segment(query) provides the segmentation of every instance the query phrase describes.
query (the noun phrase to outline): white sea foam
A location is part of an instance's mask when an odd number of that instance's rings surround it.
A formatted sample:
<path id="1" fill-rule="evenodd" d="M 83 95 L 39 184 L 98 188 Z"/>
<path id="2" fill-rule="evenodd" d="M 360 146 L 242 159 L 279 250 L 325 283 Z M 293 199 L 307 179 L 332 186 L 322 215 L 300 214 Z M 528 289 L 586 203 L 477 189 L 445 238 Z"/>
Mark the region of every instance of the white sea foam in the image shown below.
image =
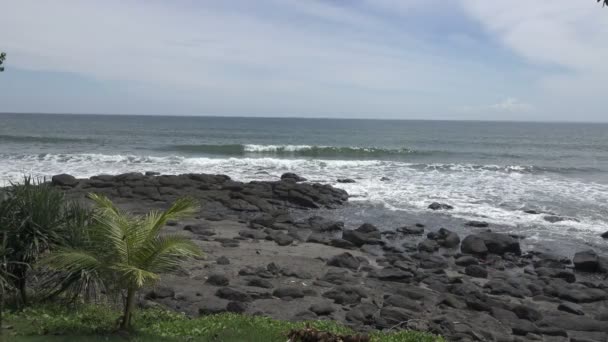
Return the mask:
<path id="1" fill-rule="evenodd" d="M 114 174 L 137 171 L 156 171 L 164 174 L 195 173 L 209 173 L 226 174 L 238 180 L 276 180 L 284 172 L 297 172 L 312 181 L 328 183 L 346 189 L 351 195 L 351 201 L 369 201 L 391 210 L 424 212 L 430 202 L 436 201 L 449 203 L 455 207 L 449 214 L 465 219 L 485 220 L 491 223 L 529 227 L 542 236 L 577 234 L 592 237 L 608 229 L 608 185 L 578 180 L 557 175 L 527 172 L 525 167 L 492 165 L 480 166 L 464 164 L 417 164 L 393 161 L 363 160 L 336 160 L 257 158 L 201 158 L 177 156 L 151 156 L 84 154 L 47 154 L 23 156 L 6 154 L 0 156 L 0 184 L 19 180 L 25 173 L 44 178 L 61 173 L 69 173 L 79 177 L 88 177 L 99 174 Z M 566 221 L 552 224 L 544 220 L 542 215 L 525 214 L 521 209 L 532 207 L 542 210 L 553 211 L 560 215 L 574 217 L 580 222 Z M 339 178 L 353 178 L 357 183 L 343 184 L 335 182 Z M 388 177 L 390 181 L 381 181 L 381 177 Z M 300 145 L 292 148 L 306 148 Z M 272 148 L 266 145 L 262 148 Z"/>

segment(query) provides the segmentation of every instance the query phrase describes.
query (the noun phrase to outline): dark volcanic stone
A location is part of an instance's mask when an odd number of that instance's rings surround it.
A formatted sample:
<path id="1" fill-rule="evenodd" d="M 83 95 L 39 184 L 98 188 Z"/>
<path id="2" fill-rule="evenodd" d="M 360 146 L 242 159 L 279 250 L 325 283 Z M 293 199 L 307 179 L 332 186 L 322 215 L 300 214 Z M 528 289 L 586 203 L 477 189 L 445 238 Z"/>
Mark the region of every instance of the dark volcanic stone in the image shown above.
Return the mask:
<path id="1" fill-rule="evenodd" d="M 428 239 L 424 240 L 418 244 L 418 250 L 431 253 L 436 251 L 439 249 L 439 245 L 436 241 Z"/>
<path id="2" fill-rule="evenodd" d="M 331 299 L 337 304 L 347 305 L 350 304 L 355 304 L 360 302 L 362 298 L 367 298 L 365 291 L 358 287 L 352 286 L 339 286 L 323 294 L 323 297 Z"/>
<path id="3" fill-rule="evenodd" d="M 453 206 L 447 204 L 435 202 L 434 202 L 428 206 L 428 209 L 435 210 L 449 210 L 453 209 Z"/>
<path id="4" fill-rule="evenodd" d="M 521 319 L 525 319 L 531 321 L 537 321 L 541 319 L 542 319 L 542 314 L 536 309 L 526 305 L 517 305 L 511 310 Z"/>
<path id="5" fill-rule="evenodd" d="M 226 265 L 230 264 L 230 260 L 226 257 L 224 256 L 220 256 L 216 261 L 218 265 Z"/>
<path id="6" fill-rule="evenodd" d="M 601 238 L 608 239 L 608 231 L 604 233 L 600 236 L 603 237 Z"/>
<path id="7" fill-rule="evenodd" d="M 247 284 L 247 286 L 249 286 L 263 288 L 269 289 L 274 287 L 273 286 L 272 283 L 264 279 L 256 278 L 252 278 L 254 279 L 249 280 Z"/>
<path id="8" fill-rule="evenodd" d="M 388 267 L 380 270 L 374 270 L 368 274 L 369 277 L 374 278 L 385 281 L 390 281 L 401 282 L 406 281 L 413 278 L 415 276 L 412 273 L 395 267 Z"/>
<path id="9" fill-rule="evenodd" d="M 346 249 L 356 249 L 357 247 L 352 242 L 342 239 L 332 239 L 329 241 L 329 245 L 335 247 Z"/>
<path id="10" fill-rule="evenodd" d="M 194 234 L 206 236 L 212 236 L 216 234 L 209 224 L 203 223 L 199 223 L 197 224 L 193 224 L 187 225 L 183 228 L 184 230 L 192 232 Z"/>
<path id="11" fill-rule="evenodd" d="M 356 183 L 356 181 L 352 179 L 348 178 L 340 178 L 342 179 L 337 179 L 337 182 L 340 183 Z"/>
<path id="12" fill-rule="evenodd" d="M 312 312 L 319 316 L 324 316 L 329 315 L 335 311 L 335 309 L 333 305 L 329 303 L 316 303 L 318 304 L 314 304 L 308 309 Z"/>
<path id="13" fill-rule="evenodd" d="M 462 253 L 468 254 L 481 255 L 485 255 L 489 252 L 485 244 L 484 240 L 475 235 L 470 235 L 465 237 L 461 244 L 461 249 Z"/>
<path id="14" fill-rule="evenodd" d="M 357 270 L 361 264 L 360 260 L 355 257 L 349 253 L 345 253 L 338 255 L 331 258 L 327 261 L 327 265 L 337 267 L 347 268 Z"/>
<path id="15" fill-rule="evenodd" d="M 60 186 L 67 186 L 72 187 L 78 184 L 78 180 L 73 176 L 68 174 L 61 174 L 53 176 L 51 181 L 53 185 Z"/>
<path id="16" fill-rule="evenodd" d="M 417 227 L 419 226 L 412 227 L 408 227 L 404 226 L 396 229 L 397 232 L 408 235 L 422 235 L 424 232 L 424 227 Z"/>
<path id="17" fill-rule="evenodd" d="M 477 265 L 470 265 L 465 268 L 465 274 L 466 274 L 472 277 L 479 278 L 487 278 L 488 274 L 488 272 L 484 267 Z"/>
<path id="18" fill-rule="evenodd" d="M 577 304 L 568 302 L 563 302 L 559 304 L 557 308 L 558 310 L 577 315 L 584 315 L 584 313 L 581 306 Z"/>
<path id="19" fill-rule="evenodd" d="M 298 175 L 294 173 L 289 172 L 287 173 L 283 173 L 285 174 L 281 175 L 281 180 L 289 180 L 297 182 L 302 182 L 307 180 L 307 179 Z"/>
<path id="20" fill-rule="evenodd" d="M 151 299 L 173 298 L 175 294 L 175 293 L 174 289 L 169 287 L 163 286 L 158 286 L 148 293 L 147 293 L 145 297 Z"/>
<path id="21" fill-rule="evenodd" d="M 224 287 L 217 290 L 216 295 L 217 297 L 225 299 L 232 301 L 243 302 L 248 302 L 252 301 L 252 297 L 248 294 L 242 291 L 227 287 Z"/>
<path id="22" fill-rule="evenodd" d="M 228 286 L 229 284 L 229 278 L 222 274 L 216 273 L 208 276 L 206 283 L 215 286 Z"/>
<path id="23" fill-rule="evenodd" d="M 506 253 L 512 253 L 517 255 L 521 255 L 521 250 L 520 246 L 519 241 L 509 235 L 497 233 L 486 232 L 477 234 L 477 236 L 484 240 L 485 245 L 489 252 L 495 254 L 502 255 Z"/>
<path id="24" fill-rule="evenodd" d="M 299 288 L 291 287 L 282 287 L 275 290 L 274 289 L 273 296 L 283 299 L 286 298 L 290 298 L 294 299 L 299 298 L 303 298 L 305 295 L 303 290 Z"/>
<path id="25" fill-rule="evenodd" d="M 373 224 L 365 223 L 358 228 L 354 230 L 345 230 L 343 233 L 342 238 L 354 244 L 355 246 L 360 247 L 365 244 L 381 244 L 381 233 Z"/>
<path id="26" fill-rule="evenodd" d="M 594 272 L 598 271 L 599 263 L 599 258 L 597 254 L 592 250 L 586 250 L 588 251 L 577 252 L 573 258 L 573 262 L 576 270 L 579 271 L 590 272 Z"/>
<path id="27" fill-rule="evenodd" d="M 455 233 L 451 231 L 444 228 L 440 228 L 436 233 L 429 233 L 429 238 L 434 240 L 441 246 L 447 248 L 452 248 L 456 247 L 460 244 L 460 240 L 459 236 Z"/>
<path id="28" fill-rule="evenodd" d="M 466 255 L 458 257 L 455 261 L 455 264 L 459 266 L 463 266 L 476 265 L 479 263 L 478 259 L 474 257 Z"/>
<path id="29" fill-rule="evenodd" d="M 490 225 L 486 222 L 482 221 L 470 221 L 464 224 L 467 226 L 480 228 L 484 228 L 489 226 Z"/>
<path id="30" fill-rule="evenodd" d="M 246 303 L 242 302 L 232 301 L 227 304 L 226 309 L 227 312 L 236 313 L 243 313 L 247 310 L 247 306 Z"/>

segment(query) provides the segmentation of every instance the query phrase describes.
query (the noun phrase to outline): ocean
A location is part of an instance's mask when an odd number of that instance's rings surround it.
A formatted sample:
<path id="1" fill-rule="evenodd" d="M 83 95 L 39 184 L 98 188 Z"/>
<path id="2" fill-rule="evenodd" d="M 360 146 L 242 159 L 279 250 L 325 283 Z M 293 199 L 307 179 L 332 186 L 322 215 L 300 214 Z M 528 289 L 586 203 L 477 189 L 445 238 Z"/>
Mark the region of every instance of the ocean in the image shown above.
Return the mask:
<path id="1" fill-rule="evenodd" d="M 606 243 L 598 235 L 608 230 L 608 124 L 586 123 L 557 123 L 357 120 L 319 119 L 69 115 L 0 114 L 0 186 L 21 179 L 24 174 L 47 178 L 61 172 L 80 177 L 138 171 L 155 171 L 167 174 L 196 172 L 226 174 L 238 180 L 275 180 L 284 172 L 295 172 L 315 182 L 328 183 L 346 190 L 351 196 L 351 205 L 330 214 L 353 224 L 368 220 L 387 229 L 420 220 L 464 232 L 462 221 L 483 219 L 500 230 L 524 235 L 528 244 L 555 246 L 568 253 L 582 245 L 606 249 Z M 426 206 L 435 201 L 451 204 L 455 208 L 448 212 L 430 212 Z M 552 215 L 561 216 L 563 221 L 551 223 L 544 218 Z M 356 183 L 337 183 L 338 178 L 352 178 Z M 530 208 L 543 214 L 526 214 Z"/>

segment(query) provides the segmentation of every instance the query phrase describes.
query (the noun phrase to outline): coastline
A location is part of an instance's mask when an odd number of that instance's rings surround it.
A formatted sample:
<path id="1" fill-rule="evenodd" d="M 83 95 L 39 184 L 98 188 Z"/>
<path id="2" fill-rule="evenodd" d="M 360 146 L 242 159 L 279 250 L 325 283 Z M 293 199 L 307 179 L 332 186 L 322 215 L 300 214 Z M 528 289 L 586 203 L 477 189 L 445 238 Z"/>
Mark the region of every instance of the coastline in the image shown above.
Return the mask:
<path id="1" fill-rule="evenodd" d="M 605 341 L 608 333 L 608 288 L 606 259 L 600 259 L 593 272 L 574 271 L 570 261 L 558 256 L 521 249 L 518 237 L 484 232 L 486 227 L 471 228 L 475 235 L 441 231 L 431 222 L 413 222 L 395 232 L 371 225 L 349 226 L 320 215 L 344 206 L 349 198 L 347 192 L 329 186 L 299 182 L 296 174 L 279 181 L 241 183 L 225 176 L 194 174 L 174 176 L 130 173 L 116 176 L 98 176 L 87 179 L 76 179 L 67 175 L 53 176 L 53 184 L 63 189 L 69 198 L 82 199 L 89 191 L 106 194 L 123 208 L 135 212 L 162 207 L 179 196 L 192 196 L 202 202 L 201 214 L 197 219 L 170 226 L 167 231 L 191 235 L 207 254 L 207 259 L 186 264 L 184 273 L 164 275 L 160 285 L 139 301 L 142 306 L 162 305 L 192 316 L 227 311 L 260 314 L 282 319 L 330 319 L 345 323 L 359 330 L 380 329 L 413 329 L 441 334 L 449 340 L 507 341 L 540 337 L 553 341 L 572 340 Z"/>

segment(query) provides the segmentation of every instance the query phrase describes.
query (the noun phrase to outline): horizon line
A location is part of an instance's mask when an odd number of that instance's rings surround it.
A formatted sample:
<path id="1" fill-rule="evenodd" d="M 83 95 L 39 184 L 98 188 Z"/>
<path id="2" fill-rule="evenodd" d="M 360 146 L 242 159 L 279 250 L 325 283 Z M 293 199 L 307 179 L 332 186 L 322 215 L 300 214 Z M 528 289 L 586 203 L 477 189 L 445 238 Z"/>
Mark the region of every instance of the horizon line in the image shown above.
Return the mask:
<path id="1" fill-rule="evenodd" d="M 579 121 L 557 120 L 553 121 L 541 120 L 502 120 L 498 119 L 492 120 L 468 119 L 444 119 L 422 118 L 397 118 L 345 117 L 320 117 L 314 116 L 310 117 L 296 116 L 263 116 L 253 115 L 249 116 L 235 115 L 219 115 L 197 114 L 192 115 L 182 114 L 171 115 L 167 114 L 144 114 L 122 113 L 118 114 L 114 113 L 67 113 L 45 112 L 0 112 L 0 115 L 53 115 L 76 116 L 118 116 L 127 117 L 131 116 L 146 117 L 167 117 L 190 118 L 223 118 L 246 119 L 287 119 L 310 120 L 357 120 L 380 121 L 423 121 L 466 122 L 485 122 L 508 123 L 555 123 L 588 124 L 608 124 L 608 121 Z"/>

